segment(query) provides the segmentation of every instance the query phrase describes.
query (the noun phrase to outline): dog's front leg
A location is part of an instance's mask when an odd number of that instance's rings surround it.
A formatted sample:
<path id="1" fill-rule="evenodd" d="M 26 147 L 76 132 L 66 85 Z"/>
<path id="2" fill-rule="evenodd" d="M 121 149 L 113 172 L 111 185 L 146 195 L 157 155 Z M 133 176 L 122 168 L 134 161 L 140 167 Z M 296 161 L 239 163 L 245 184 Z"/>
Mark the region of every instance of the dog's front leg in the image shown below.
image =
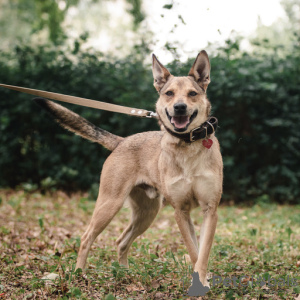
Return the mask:
<path id="1" fill-rule="evenodd" d="M 192 262 L 193 266 L 194 267 L 197 261 L 198 256 L 198 252 L 197 239 L 195 234 L 194 227 L 192 221 L 190 217 L 190 213 L 191 212 L 180 209 L 175 209 L 175 218 L 187 249 Z"/>
<path id="2" fill-rule="evenodd" d="M 217 212 L 217 208 L 210 208 L 205 211 L 202 225 L 201 230 L 200 242 L 199 249 L 198 259 L 195 265 L 194 272 L 198 272 L 200 280 L 204 286 L 209 286 L 207 279 L 207 271 L 209 256 L 213 241 L 216 229 L 218 217 Z"/>

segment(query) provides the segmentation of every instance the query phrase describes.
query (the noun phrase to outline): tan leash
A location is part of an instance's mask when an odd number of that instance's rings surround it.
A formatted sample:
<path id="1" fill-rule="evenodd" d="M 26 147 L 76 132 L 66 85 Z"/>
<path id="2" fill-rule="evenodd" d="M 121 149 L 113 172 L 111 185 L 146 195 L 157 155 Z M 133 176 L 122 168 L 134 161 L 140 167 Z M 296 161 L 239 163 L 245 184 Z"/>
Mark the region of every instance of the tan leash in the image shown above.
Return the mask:
<path id="1" fill-rule="evenodd" d="M 157 114 L 151 111 L 140 109 L 127 107 L 99 101 L 78 97 L 50 92 L 27 88 L 15 86 L 10 85 L 0 84 L 0 87 L 2 87 L 13 90 L 41 97 L 49 98 L 50 99 L 79 105 L 108 111 L 121 113 L 134 116 L 140 117 L 153 118 L 157 118 Z"/>

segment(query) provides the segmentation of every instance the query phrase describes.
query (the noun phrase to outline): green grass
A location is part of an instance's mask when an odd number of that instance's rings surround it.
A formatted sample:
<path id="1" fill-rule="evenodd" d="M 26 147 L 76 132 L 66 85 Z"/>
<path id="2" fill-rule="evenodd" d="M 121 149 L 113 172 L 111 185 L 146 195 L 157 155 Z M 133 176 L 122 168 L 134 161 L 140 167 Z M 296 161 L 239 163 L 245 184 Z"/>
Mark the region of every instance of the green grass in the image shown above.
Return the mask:
<path id="1" fill-rule="evenodd" d="M 77 194 L 70 197 L 59 191 L 51 195 L 27 194 L 22 191 L 0 190 L 0 299 L 159 299 L 197 299 L 184 296 L 191 280 L 192 269 L 187 257 L 187 253 L 173 216 L 173 209 L 168 206 L 162 209 L 153 225 L 140 237 L 134 242 L 129 255 L 129 270 L 118 265 L 115 241 L 128 224 L 130 216 L 129 208 L 123 208 L 92 246 L 85 275 L 74 271 L 81 236 L 88 224 L 94 207 L 94 202 L 87 200 L 86 195 Z M 261 200 L 251 207 L 235 206 L 220 206 L 218 225 L 209 265 L 209 275 L 227 278 L 246 276 L 242 283 L 246 285 L 253 276 L 254 286 L 232 286 L 216 285 L 201 299 L 295 299 L 300 292 L 300 206 L 281 206 L 265 202 Z M 280 282 L 288 277 L 297 280 L 298 286 L 271 287 L 267 285 L 259 286 L 258 276 L 265 280 L 269 277 Z M 197 209 L 191 213 L 195 224 L 196 232 L 200 233 L 201 211 Z M 49 285 L 41 278 L 50 273 L 59 274 L 59 278 Z"/>

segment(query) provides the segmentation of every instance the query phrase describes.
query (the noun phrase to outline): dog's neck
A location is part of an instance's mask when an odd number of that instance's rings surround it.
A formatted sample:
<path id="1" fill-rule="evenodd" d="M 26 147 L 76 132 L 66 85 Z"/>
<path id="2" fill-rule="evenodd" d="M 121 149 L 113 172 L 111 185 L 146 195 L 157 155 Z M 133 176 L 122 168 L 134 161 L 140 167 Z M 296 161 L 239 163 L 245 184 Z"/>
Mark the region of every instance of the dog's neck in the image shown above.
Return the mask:
<path id="1" fill-rule="evenodd" d="M 216 131 L 218 125 L 218 121 L 217 118 L 213 117 L 209 117 L 204 123 L 188 132 L 184 133 L 178 133 L 168 128 L 161 119 L 158 113 L 159 120 L 163 126 L 166 131 L 173 136 L 179 139 L 187 144 L 190 144 L 196 141 L 205 139 L 207 138 Z"/>

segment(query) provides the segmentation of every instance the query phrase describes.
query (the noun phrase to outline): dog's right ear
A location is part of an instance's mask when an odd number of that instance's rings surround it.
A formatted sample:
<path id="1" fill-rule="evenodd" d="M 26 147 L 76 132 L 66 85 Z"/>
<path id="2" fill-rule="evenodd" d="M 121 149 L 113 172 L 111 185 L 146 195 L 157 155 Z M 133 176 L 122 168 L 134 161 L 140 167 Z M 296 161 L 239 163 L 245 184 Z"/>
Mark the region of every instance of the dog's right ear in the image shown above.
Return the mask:
<path id="1" fill-rule="evenodd" d="M 170 75 L 171 75 L 169 71 L 160 63 L 154 54 L 152 56 L 153 59 L 152 68 L 154 80 L 154 86 L 159 93 L 160 91 L 167 81 Z"/>

